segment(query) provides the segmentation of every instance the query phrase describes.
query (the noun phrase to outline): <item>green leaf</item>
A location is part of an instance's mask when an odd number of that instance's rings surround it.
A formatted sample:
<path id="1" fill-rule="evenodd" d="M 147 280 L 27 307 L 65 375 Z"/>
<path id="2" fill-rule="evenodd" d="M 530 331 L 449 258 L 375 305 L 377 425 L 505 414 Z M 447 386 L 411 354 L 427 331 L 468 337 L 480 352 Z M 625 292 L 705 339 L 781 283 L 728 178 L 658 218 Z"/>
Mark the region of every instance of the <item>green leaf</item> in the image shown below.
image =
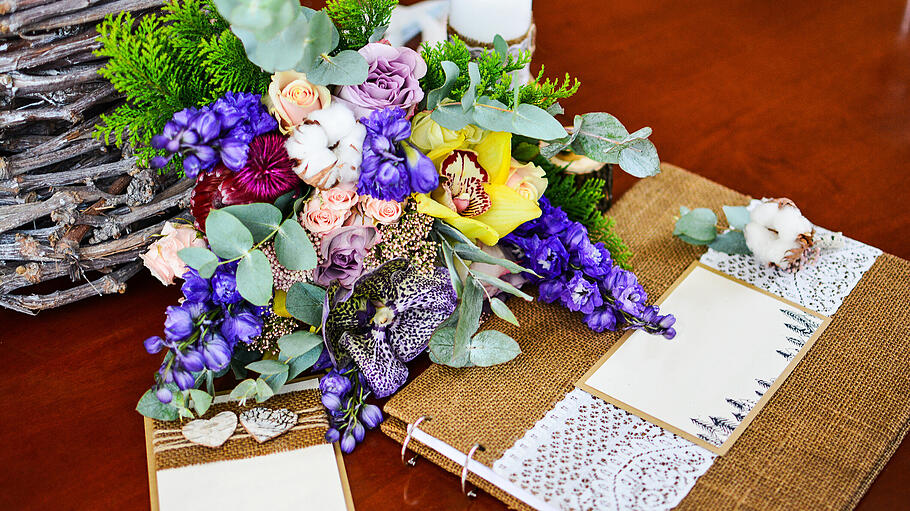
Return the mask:
<path id="1" fill-rule="evenodd" d="M 246 365 L 246 369 L 256 372 L 262 375 L 271 375 L 289 371 L 289 366 L 283 362 L 276 360 L 260 360 Z"/>
<path id="2" fill-rule="evenodd" d="M 263 379 L 267 383 L 274 393 L 277 393 L 287 381 L 289 379 L 289 375 L 288 371 L 286 371 L 267 376 Z"/>
<path id="3" fill-rule="evenodd" d="M 750 213 L 746 206 L 728 206 L 724 205 L 723 210 L 726 218 L 731 229 L 742 231 L 747 223 L 748 224 L 750 220 Z"/>
<path id="4" fill-rule="evenodd" d="M 460 231 L 442 220 L 436 219 L 434 222 L 433 229 L 437 231 L 439 234 L 447 236 L 447 237 L 470 246 L 477 248 L 475 244 Z"/>
<path id="5" fill-rule="evenodd" d="M 636 177 L 641 178 L 657 175 L 660 171 L 660 163 L 656 148 L 649 140 L 642 139 L 625 146 L 620 150 L 618 161 L 620 168 L 626 172 Z"/>
<path id="6" fill-rule="evenodd" d="M 457 131 L 472 123 L 473 119 L 469 114 L 463 111 L 460 104 L 456 103 L 451 103 L 444 105 L 438 105 L 431 115 L 431 118 L 440 125 L 452 131 Z"/>
<path id="7" fill-rule="evenodd" d="M 293 271 L 309 270 L 316 267 L 318 259 L 312 243 L 305 231 L 295 218 L 290 218 L 282 222 L 275 238 L 275 250 L 279 263 L 286 268 Z"/>
<path id="8" fill-rule="evenodd" d="M 476 100 L 473 116 L 474 121 L 478 126 L 492 131 L 509 132 L 513 131 L 513 111 L 501 102 L 488 96 L 482 96 Z"/>
<path id="9" fill-rule="evenodd" d="M 441 86 L 428 92 L 427 95 L 427 108 L 433 110 L 443 100 L 448 96 L 454 86 L 457 79 L 460 74 L 460 69 L 456 63 L 449 61 L 442 61 L 441 66 L 445 75 L 445 81 Z"/>
<path id="10" fill-rule="evenodd" d="M 318 11 L 309 21 L 309 27 L 308 36 L 305 42 L 304 54 L 303 59 L 306 64 L 311 64 L 316 62 L 322 54 L 327 54 L 334 50 L 337 46 L 339 41 L 339 35 L 338 31 L 327 14 L 323 11 Z"/>
<path id="11" fill-rule="evenodd" d="M 233 399 L 240 400 L 250 397 L 255 394 L 256 388 L 256 381 L 253 379 L 246 379 L 238 384 L 231 392 L 229 396 Z"/>
<path id="12" fill-rule="evenodd" d="M 731 230 L 718 235 L 714 241 L 710 243 L 709 247 L 717 251 L 729 254 L 751 254 L 752 252 L 747 245 L 742 231 Z"/>
<path id="13" fill-rule="evenodd" d="M 272 297 L 273 277 L 270 264 L 267 258 L 259 249 L 250 252 L 240 260 L 237 268 L 236 277 L 237 290 L 244 299 L 255 305 L 262 306 L 268 305 Z"/>
<path id="14" fill-rule="evenodd" d="M 453 367 L 469 367 L 473 365 L 469 359 L 469 351 L 465 350 L 458 358 L 454 358 L 455 331 L 455 327 L 439 328 L 433 335 L 429 342 L 429 355 L 432 362 Z"/>
<path id="15" fill-rule="evenodd" d="M 464 259 L 472 261 L 498 265 L 502 266 L 513 273 L 529 272 L 533 274 L 534 272 L 517 264 L 513 261 L 493 256 L 483 251 L 472 244 L 470 245 L 464 243 L 456 242 L 452 246 L 455 252 Z"/>
<path id="16" fill-rule="evenodd" d="M 457 296 L 460 296 L 462 292 L 462 283 L 456 268 L 452 248 L 447 242 L 440 244 L 440 249 L 443 255 L 451 282 Z"/>
<path id="17" fill-rule="evenodd" d="M 710 242 L 714 240 L 717 235 L 716 228 L 717 219 L 715 214 L 712 210 L 705 208 L 697 208 L 682 215 L 676 223 L 674 231 L 674 235 L 683 235 L 696 240 Z"/>
<path id="18" fill-rule="evenodd" d="M 323 346 L 320 345 L 315 347 L 302 355 L 293 359 L 289 363 L 289 370 L 288 375 L 289 379 L 295 378 L 303 372 L 311 368 L 318 360 L 323 350 Z"/>
<path id="19" fill-rule="evenodd" d="M 274 395 L 274 392 L 269 384 L 264 380 L 264 379 L 260 378 L 256 380 L 256 399 L 257 403 L 261 403 L 267 400 Z"/>
<path id="20" fill-rule="evenodd" d="M 226 206 L 220 210 L 230 214 L 239 220 L 249 231 L 253 237 L 254 243 L 258 243 L 262 241 L 272 234 L 278 228 L 283 216 L 280 210 L 271 204 L 263 203 L 254 203 L 250 204 Z"/>
<path id="21" fill-rule="evenodd" d="M 233 26 L 231 30 L 242 41 L 249 60 L 267 72 L 274 73 L 283 70 L 298 68 L 304 56 L 304 48 L 303 41 L 307 38 L 308 23 L 302 20 L 276 32 L 256 32 L 239 27 Z"/>
<path id="22" fill-rule="evenodd" d="M 206 220 L 206 234 L 212 251 L 223 259 L 230 259 L 239 258 L 248 252 L 253 245 L 253 238 L 250 232 L 239 219 L 228 213 L 220 210 L 212 210 Z"/>
<path id="23" fill-rule="evenodd" d="M 491 309 L 498 317 L 516 326 L 520 326 L 518 320 L 509 308 L 503 301 L 496 297 L 492 297 L 490 300 Z"/>
<path id="24" fill-rule="evenodd" d="M 206 248 L 198 247 L 188 247 L 179 251 L 178 255 L 187 266 L 196 269 L 200 276 L 204 278 L 210 278 L 213 274 L 218 265 L 219 261 L 218 257 Z"/>
<path id="25" fill-rule="evenodd" d="M 496 34 L 494 38 L 493 45 L 494 50 L 498 55 L 500 59 L 500 64 L 505 65 L 508 59 L 509 51 L 509 46 L 504 38 L 500 35 Z"/>
<path id="26" fill-rule="evenodd" d="M 480 284 L 470 275 L 465 279 L 463 292 L 458 309 L 459 315 L 454 334 L 454 341 L 452 359 L 454 361 L 463 360 L 471 342 L 471 338 L 478 329 L 483 302 L 483 290 Z"/>
<path id="27" fill-rule="evenodd" d="M 306 283 L 294 283 L 288 292 L 286 299 L 286 307 L 289 313 L 295 318 L 309 325 L 317 326 L 322 324 L 323 309 L 325 298 L 326 290 L 320 287 Z"/>
<path id="28" fill-rule="evenodd" d="M 676 236 L 681 240 L 689 244 L 697 246 L 702 246 L 709 245 L 712 241 L 707 241 L 699 240 L 690 237 L 684 234 L 677 234 Z"/>
<path id="29" fill-rule="evenodd" d="M 549 144 L 541 148 L 540 152 L 543 157 L 548 159 L 553 157 L 573 144 L 581 131 L 584 123 L 584 117 L 581 115 L 576 115 L 574 119 L 574 125 L 571 133 L 560 139 L 551 141 Z"/>
<path id="30" fill-rule="evenodd" d="M 193 401 L 193 406 L 199 416 L 204 415 L 211 405 L 214 397 L 207 392 L 199 389 L 190 389 L 189 394 Z"/>
<path id="31" fill-rule="evenodd" d="M 513 285 L 496 277 L 480 272 L 472 272 L 471 275 L 478 280 L 492 285 L 503 291 L 528 301 L 532 301 L 533 297 L 522 291 Z"/>
<path id="32" fill-rule="evenodd" d="M 137 411 L 144 416 L 164 421 L 171 421 L 178 419 L 178 410 L 171 404 L 161 403 L 158 399 L 154 389 L 150 389 L 142 395 L 136 407 Z"/>
<path id="33" fill-rule="evenodd" d="M 468 65 L 468 71 L 470 80 L 469 85 L 461 100 L 462 111 L 466 113 L 473 108 L 476 96 L 476 90 L 481 78 L 479 68 L 476 62 L 470 62 Z"/>
<path id="34" fill-rule="evenodd" d="M 512 116 L 511 123 L 511 131 L 518 134 L 542 140 L 552 140 L 567 136 L 567 132 L 560 122 L 544 110 L 531 104 L 524 103 L 518 105 Z"/>
<path id="35" fill-rule="evenodd" d="M 369 66 L 363 56 L 355 50 L 345 50 L 332 57 L 325 53 L 321 54 L 315 64 L 307 73 L 308 80 L 317 85 L 358 85 L 363 83 L 368 76 Z"/>
<path id="36" fill-rule="evenodd" d="M 470 349 L 470 361 L 474 364 L 478 366 L 486 367 L 506 362 L 512 360 L 522 352 L 518 344 L 513 338 L 501 332 L 493 330 L 486 330 L 480 332 L 472 338 Z"/>
<path id="37" fill-rule="evenodd" d="M 292 359 L 304 354 L 323 343 L 323 336 L 306 330 L 301 330 L 284 336 L 278 340 L 278 345 L 280 349 L 280 357 L 287 359 Z"/>

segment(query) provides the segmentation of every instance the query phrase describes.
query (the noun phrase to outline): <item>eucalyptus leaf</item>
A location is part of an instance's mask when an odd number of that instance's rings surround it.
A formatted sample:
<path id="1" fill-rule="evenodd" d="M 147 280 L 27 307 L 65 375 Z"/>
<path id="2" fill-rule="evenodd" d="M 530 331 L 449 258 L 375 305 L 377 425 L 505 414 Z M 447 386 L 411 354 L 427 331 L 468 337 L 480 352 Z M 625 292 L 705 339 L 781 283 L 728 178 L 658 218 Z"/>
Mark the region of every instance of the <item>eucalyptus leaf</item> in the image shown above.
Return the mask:
<path id="1" fill-rule="evenodd" d="M 468 71 L 470 80 L 469 85 L 461 100 L 462 111 L 466 113 L 473 108 L 476 97 L 476 90 L 481 78 L 478 66 L 476 62 L 470 62 L 468 65 Z"/>
<path id="2" fill-rule="evenodd" d="M 294 69 L 300 66 L 300 62 L 304 59 L 305 47 L 302 43 L 307 37 L 308 23 L 302 20 L 279 31 L 271 32 L 256 32 L 234 26 L 230 27 L 232 31 L 242 42 L 248 59 L 265 71 L 273 73 L 288 69 Z"/>
<path id="3" fill-rule="evenodd" d="M 465 280 L 462 296 L 458 308 L 459 317 L 455 328 L 452 355 L 452 362 L 463 360 L 470 346 L 471 338 L 479 327 L 479 321 L 482 309 L 484 292 L 481 286 L 470 274 Z"/>
<path id="4" fill-rule="evenodd" d="M 316 267 L 318 261 L 316 252 L 311 241 L 302 227 L 295 218 L 290 218 L 281 223 L 276 235 L 275 244 L 275 250 L 279 263 L 286 268 L 293 271 L 311 270 Z"/>
<path id="5" fill-rule="evenodd" d="M 639 139 L 621 148 L 617 162 L 622 170 L 636 177 L 641 178 L 657 175 L 660 171 L 660 163 L 656 148 L 649 140 Z"/>
<path id="6" fill-rule="evenodd" d="M 256 388 L 256 380 L 247 378 L 247 379 L 242 381 L 231 391 L 230 396 L 233 399 L 240 400 L 248 398 L 255 394 Z"/>
<path id="7" fill-rule="evenodd" d="M 549 106 L 546 110 L 550 115 L 555 116 L 564 114 L 565 112 L 564 108 L 558 102 L 554 102 L 553 104 Z"/>
<path id="8" fill-rule="evenodd" d="M 303 372 L 311 368 L 318 360 L 324 348 L 325 347 L 320 345 L 315 347 L 302 355 L 292 359 L 289 363 L 289 371 L 288 373 L 289 379 L 293 379 Z"/>
<path id="9" fill-rule="evenodd" d="M 521 350 L 517 342 L 509 336 L 501 332 L 494 330 L 484 330 L 476 334 L 471 341 L 470 352 L 470 361 L 474 364 L 478 366 L 486 367 L 510 361 L 520 354 Z"/>
<path id="10" fill-rule="evenodd" d="M 445 128 L 453 131 L 457 131 L 472 123 L 473 119 L 469 113 L 464 112 L 459 103 L 451 103 L 443 105 L 437 105 L 436 109 L 432 112 L 431 117 L 436 123 Z"/>
<path id="11" fill-rule="evenodd" d="M 226 206 L 220 210 L 230 214 L 239 220 L 249 231 L 253 237 L 254 243 L 258 243 L 270 236 L 279 226 L 283 217 L 281 210 L 271 204 L 263 203 L 254 203 L 250 204 Z"/>
<path id="12" fill-rule="evenodd" d="M 476 100 L 473 116 L 474 121 L 477 125 L 490 131 L 511 132 L 513 128 L 513 111 L 506 105 L 499 101 L 488 96 L 482 96 Z"/>
<path id="13" fill-rule="evenodd" d="M 320 287 L 306 283 L 294 283 L 288 291 L 286 299 L 286 307 L 289 313 L 295 318 L 309 325 L 316 326 L 321 325 L 322 321 L 325 296 L 326 290 Z"/>
<path id="14" fill-rule="evenodd" d="M 690 237 L 684 234 L 675 234 L 679 239 L 689 244 L 697 246 L 704 246 L 708 245 L 713 241 L 708 241 L 700 240 Z"/>
<path id="15" fill-rule="evenodd" d="M 462 292 L 462 283 L 456 268 L 453 252 L 451 246 L 447 243 L 441 243 L 440 247 L 448 272 L 452 284 L 457 296 L 460 296 Z"/>
<path id="16" fill-rule="evenodd" d="M 574 125 L 572 131 L 565 137 L 552 141 L 541 149 L 541 155 L 548 159 L 569 148 L 574 142 L 581 131 L 584 121 L 584 117 L 581 115 L 576 115 L 574 119 Z"/>
<path id="17" fill-rule="evenodd" d="M 239 219 L 228 213 L 220 210 L 211 210 L 205 222 L 206 232 L 210 247 L 215 254 L 224 259 L 237 259 L 247 253 L 253 245 L 253 238 L 250 232 Z"/>
<path id="18" fill-rule="evenodd" d="M 301 330 L 281 337 L 278 341 L 278 345 L 280 349 L 280 357 L 287 359 L 292 359 L 304 354 L 323 343 L 323 336 L 306 330 Z"/>
<path id="19" fill-rule="evenodd" d="M 464 259 L 472 261 L 502 266 L 513 273 L 518 273 L 525 272 L 535 274 L 532 270 L 525 268 L 510 260 L 493 256 L 483 251 L 476 246 L 467 244 L 461 242 L 457 242 L 452 245 L 454 252 Z"/>
<path id="20" fill-rule="evenodd" d="M 244 299 L 255 305 L 262 306 L 268 305 L 272 297 L 273 276 L 270 264 L 263 252 L 257 249 L 250 252 L 239 261 L 236 274 L 236 282 L 237 290 Z"/>
<path id="21" fill-rule="evenodd" d="M 516 326 L 520 326 L 518 321 L 514 314 L 503 301 L 496 297 L 492 297 L 490 300 L 491 309 L 498 317 Z"/>
<path id="22" fill-rule="evenodd" d="M 455 327 L 439 328 L 433 335 L 429 342 L 429 355 L 432 362 L 453 367 L 469 367 L 473 365 L 470 361 L 469 356 L 469 351 L 465 350 L 458 358 L 454 358 L 455 331 Z"/>
<path id="23" fill-rule="evenodd" d="M 325 12 L 320 10 L 309 21 L 308 33 L 306 39 L 303 60 L 307 63 L 314 63 L 319 59 L 320 55 L 329 53 L 337 47 L 339 40 L 339 34 L 337 29 L 334 24 Z"/>
<path id="24" fill-rule="evenodd" d="M 184 263 L 191 268 L 196 269 L 200 276 L 204 278 L 211 278 L 219 263 L 218 257 L 208 249 L 201 247 L 188 247 L 178 251 L 178 255 Z"/>
<path id="25" fill-rule="evenodd" d="M 526 136 L 542 140 L 551 140 L 560 138 L 568 135 L 563 125 L 551 115 L 544 110 L 534 105 L 524 103 L 518 105 L 513 114 L 511 122 L 512 127 L 509 131 Z"/>
<path id="26" fill-rule="evenodd" d="M 513 285 L 503 280 L 493 276 L 479 272 L 472 272 L 472 276 L 478 280 L 492 285 L 505 292 L 521 298 L 527 301 L 532 301 L 533 297 L 522 291 Z"/>
<path id="27" fill-rule="evenodd" d="M 383 39 L 385 35 L 389 28 L 388 24 L 382 25 L 376 27 L 370 37 L 368 42 L 377 42 Z"/>
<path id="28" fill-rule="evenodd" d="M 283 362 L 276 360 L 269 360 L 265 359 L 250 363 L 245 368 L 263 375 L 270 375 L 277 374 L 281 372 L 288 372 L 289 366 Z"/>
<path id="29" fill-rule="evenodd" d="M 676 223 L 674 231 L 674 235 L 684 235 L 690 238 L 701 241 L 710 242 L 714 240 L 717 236 L 716 227 L 717 219 L 715 214 L 712 210 L 704 208 L 696 208 L 682 215 Z"/>
<path id="30" fill-rule="evenodd" d="M 158 400 L 155 389 L 150 389 L 142 395 L 136 407 L 137 411 L 144 416 L 164 421 L 169 421 L 176 420 L 179 414 L 177 409 L 171 404 L 162 403 Z"/>
<path id="31" fill-rule="evenodd" d="M 449 61 L 443 61 L 441 64 L 445 77 L 444 83 L 439 87 L 428 92 L 426 98 L 428 109 L 435 109 L 438 104 L 448 96 L 452 89 L 460 73 L 460 68 L 456 63 Z"/>
<path id="32" fill-rule="evenodd" d="M 350 50 L 345 50 L 333 56 L 324 53 L 320 55 L 313 66 L 307 73 L 308 80 L 317 85 L 358 85 L 363 83 L 368 76 L 369 66 L 364 57 L 356 51 Z"/>
<path id="33" fill-rule="evenodd" d="M 505 39 L 499 34 L 496 34 L 493 41 L 493 46 L 494 50 L 498 55 L 500 59 L 500 63 L 504 64 L 507 62 L 509 54 L 509 46 Z"/>
<path id="34" fill-rule="evenodd" d="M 745 254 L 747 255 L 752 253 L 747 245 L 742 231 L 732 230 L 723 233 L 717 236 L 714 241 L 708 245 L 712 249 L 729 254 Z"/>
<path id="35" fill-rule="evenodd" d="M 725 216 L 730 227 L 733 229 L 741 231 L 744 229 L 745 225 L 749 223 L 750 219 L 750 213 L 746 206 L 728 206 L 724 205 L 723 209 Z"/>
<path id="36" fill-rule="evenodd" d="M 269 384 L 264 380 L 264 379 L 260 378 L 256 380 L 256 399 L 257 403 L 261 403 L 267 400 L 273 396 L 275 392 L 274 392 Z"/>
<path id="37" fill-rule="evenodd" d="M 468 238 L 460 231 L 442 220 L 436 219 L 434 222 L 433 229 L 439 233 L 447 237 L 462 243 L 473 247 L 479 250 L 479 248 Z"/>
<path id="38" fill-rule="evenodd" d="M 190 389 L 189 394 L 193 401 L 193 407 L 200 416 L 206 413 L 213 401 L 213 396 L 205 391 L 197 389 Z"/>
<path id="39" fill-rule="evenodd" d="M 264 380 L 267 383 L 274 393 L 277 393 L 287 381 L 289 379 L 289 375 L 288 371 L 284 371 L 265 377 Z"/>

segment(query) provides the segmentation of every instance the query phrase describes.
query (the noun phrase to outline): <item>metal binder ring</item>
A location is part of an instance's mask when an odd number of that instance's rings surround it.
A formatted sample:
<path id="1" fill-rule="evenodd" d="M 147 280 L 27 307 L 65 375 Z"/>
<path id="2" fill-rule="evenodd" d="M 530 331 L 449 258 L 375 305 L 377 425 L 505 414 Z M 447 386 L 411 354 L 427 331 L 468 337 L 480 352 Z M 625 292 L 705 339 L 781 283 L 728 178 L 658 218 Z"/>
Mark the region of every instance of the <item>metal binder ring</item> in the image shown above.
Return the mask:
<path id="1" fill-rule="evenodd" d="M 405 461 L 405 457 L 408 445 L 411 439 L 413 431 L 417 429 L 418 425 L 425 420 L 432 420 L 432 418 L 424 415 L 420 417 L 412 424 L 407 425 L 407 433 L 405 438 L 403 444 L 401 452 L 401 458 L 402 462 L 412 466 L 415 464 L 417 456 L 415 455 L 411 460 Z"/>
<path id="2" fill-rule="evenodd" d="M 475 492 L 466 492 L 466 485 L 468 470 L 468 464 L 471 459 L 476 451 L 479 450 L 482 452 L 486 451 L 484 447 L 478 443 L 475 443 L 468 452 L 466 456 L 465 461 L 462 468 L 461 477 L 461 488 L 463 493 L 470 496 L 476 496 L 476 494 L 472 495 Z"/>

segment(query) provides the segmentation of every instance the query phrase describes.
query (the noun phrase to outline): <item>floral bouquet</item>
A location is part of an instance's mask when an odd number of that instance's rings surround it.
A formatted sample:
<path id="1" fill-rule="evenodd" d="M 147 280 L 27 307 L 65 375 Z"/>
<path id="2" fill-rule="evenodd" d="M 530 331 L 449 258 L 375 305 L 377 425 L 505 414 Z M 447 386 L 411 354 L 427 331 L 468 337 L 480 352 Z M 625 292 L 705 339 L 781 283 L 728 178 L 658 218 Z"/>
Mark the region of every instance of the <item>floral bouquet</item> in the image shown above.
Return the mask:
<path id="1" fill-rule="evenodd" d="M 101 54 L 111 58 L 103 72 L 129 101 L 101 121 L 96 136 L 130 146 L 150 166 L 196 180 L 188 206 L 194 220 L 168 224 L 143 258 L 150 271 L 166 285 L 180 278 L 184 299 L 167 309 L 163 335 L 145 340 L 148 353 L 166 352 L 153 385 L 137 405 L 142 414 L 165 420 L 204 414 L 213 400 L 214 380 L 230 372 L 239 380 L 231 395 L 241 400 L 265 401 L 288 381 L 305 372 L 325 371 L 320 386 L 332 425 L 326 437 L 348 453 L 383 416 L 366 398 L 391 396 L 406 382 L 409 362 L 427 349 L 432 362 L 457 367 L 505 364 L 520 353 L 518 342 L 502 332 L 480 329 L 481 318 L 490 313 L 518 325 L 503 296 L 561 304 L 571 310 L 593 330 L 640 329 L 672 339 L 674 318 L 647 304 L 647 296 L 627 266 L 628 251 L 596 205 L 603 199 L 603 180 L 581 180 L 550 160 L 561 153 L 613 164 L 640 178 L 658 173 L 658 159 L 647 127 L 630 134 L 616 118 L 603 112 L 580 115 L 568 131 L 554 116 L 563 113 L 558 101 L 575 93 L 580 85 L 573 79 L 517 81 L 514 73 L 530 63 L 530 53 L 510 53 L 501 37 L 491 50 L 474 55 L 457 39 L 416 50 L 389 45 L 382 37 L 395 4 L 394 0 L 334 0 L 321 12 L 299 6 L 296 0 L 173 0 L 159 13 L 134 22 L 129 13 L 107 19 L 101 26 Z"/>

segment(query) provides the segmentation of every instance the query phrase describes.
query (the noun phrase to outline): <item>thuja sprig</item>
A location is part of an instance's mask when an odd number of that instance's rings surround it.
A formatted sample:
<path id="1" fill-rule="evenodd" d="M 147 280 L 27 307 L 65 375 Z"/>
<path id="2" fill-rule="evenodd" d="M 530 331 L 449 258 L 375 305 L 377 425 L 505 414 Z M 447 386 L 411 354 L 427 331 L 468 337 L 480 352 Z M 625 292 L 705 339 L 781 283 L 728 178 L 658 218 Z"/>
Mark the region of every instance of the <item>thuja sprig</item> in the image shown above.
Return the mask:
<path id="1" fill-rule="evenodd" d="M 398 4 L 398 0 L 327 0 L 325 11 L 335 24 L 340 34 L 339 50 L 351 49 L 356 50 L 373 41 L 380 39 L 387 29 L 394 9 Z"/>

